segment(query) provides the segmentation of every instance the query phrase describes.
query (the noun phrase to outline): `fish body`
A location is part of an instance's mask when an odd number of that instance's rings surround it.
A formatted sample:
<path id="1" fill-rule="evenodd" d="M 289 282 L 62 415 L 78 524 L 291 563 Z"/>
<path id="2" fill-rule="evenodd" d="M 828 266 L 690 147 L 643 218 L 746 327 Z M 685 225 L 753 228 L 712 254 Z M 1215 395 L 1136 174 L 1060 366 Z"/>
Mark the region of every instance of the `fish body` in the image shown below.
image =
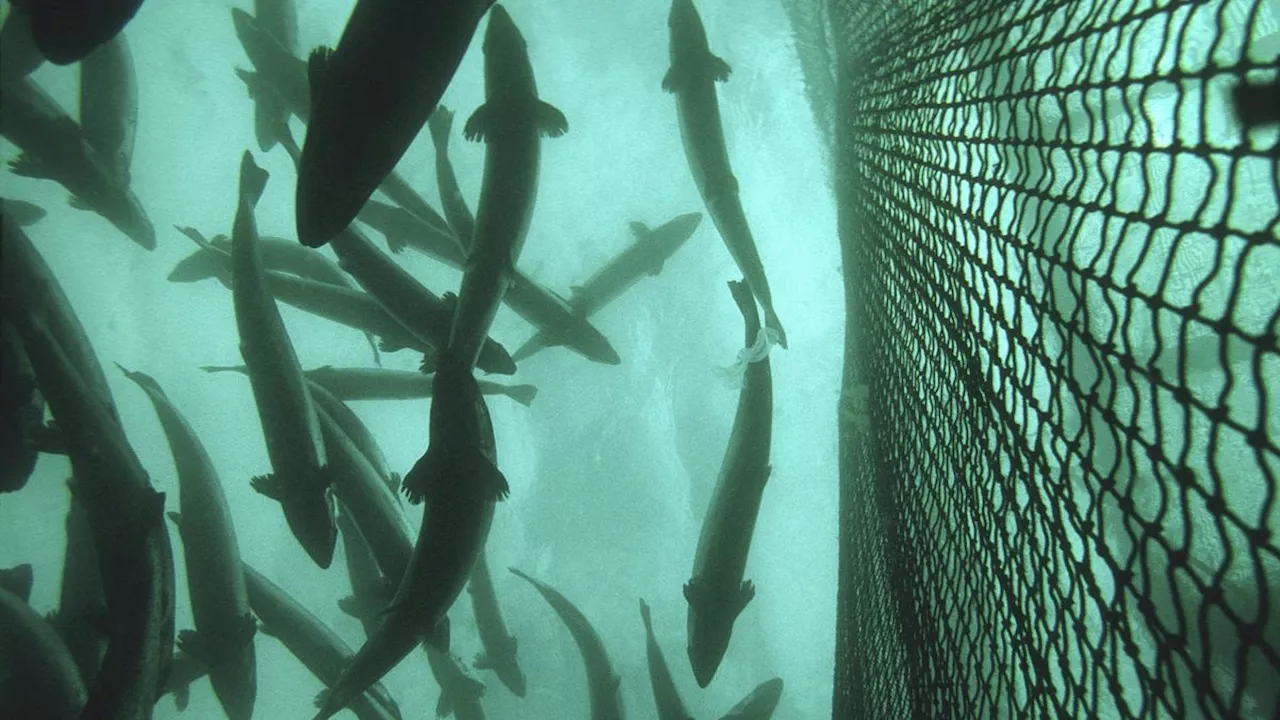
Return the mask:
<path id="1" fill-rule="evenodd" d="M 119 425 L 87 385 L 42 318 L 6 283 L 3 307 L 8 319 L 20 333 L 43 393 L 66 439 L 76 482 L 74 492 L 85 503 L 94 537 L 106 604 L 110 641 L 85 705 L 84 717 L 149 718 L 172 656 L 174 635 L 174 571 L 171 545 L 163 519 L 164 495 L 155 491 Z M 10 257 L 5 247 L 6 269 Z"/>
<path id="2" fill-rule="evenodd" d="M 496 503 L 508 494 L 508 482 L 496 466 L 496 451 L 490 417 L 469 366 L 446 350 L 436 371 L 428 450 L 407 475 L 403 487 L 412 502 L 425 502 L 423 517 L 411 561 L 378 628 L 324 696 L 316 720 L 330 717 L 401 661 L 423 637 L 429 636 L 446 650 L 449 642 L 446 614 L 462 590 L 487 539 Z"/>
<path id="3" fill-rule="evenodd" d="M 771 369 L 767 355 L 747 364 L 735 418 L 717 482 L 703 522 L 694 560 L 692 578 L 683 588 L 688 605 L 688 654 L 695 678 L 701 687 L 706 687 L 712 680 L 726 652 L 736 619 L 754 595 L 754 586 L 743 578 L 763 492 L 771 470 L 769 463 L 773 414 Z M 754 348 L 759 341 L 760 325 L 755 304 L 746 282 L 730 282 L 729 286 L 744 318 L 746 348 Z"/>
<path id="4" fill-rule="evenodd" d="M 87 700 L 87 690 L 70 652 L 52 627 L 20 597 L 7 589 L 0 587 L 0 715 L 11 718 L 43 718 L 49 720 L 74 720 L 79 718 Z"/>
<path id="5" fill-rule="evenodd" d="M 463 248 L 468 248 L 474 231 L 474 217 L 467 205 L 448 155 L 448 147 L 454 113 L 441 104 L 428 119 L 428 126 L 435 150 L 435 167 L 442 208 L 449 226 L 460 241 Z"/>
<path id="6" fill-rule="evenodd" d="M 71 193 L 70 205 L 78 209 L 91 210 L 110 222 L 135 243 L 148 250 L 156 248 L 155 231 L 141 204 L 125 180 L 114 173 L 112 162 L 98 153 L 90 143 L 79 125 L 28 76 L 0 87 L 0 132 L 22 151 L 9 165 L 14 175 L 56 181 Z"/>
<path id="7" fill-rule="evenodd" d="M 304 372 L 308 380 L 316 383 L 342 401 L 390 399 L 412 399 L 432 397 L 434 379 L 419 372 L 379 368 L 363 368 L 325 366 Z M 488 395 L 505 395 L 526 406 L 530 405 L 536 396 L 537 388 L 531 384 L 507 385 L 485 381 L 476 381 L 482 393 Z"/>
<path id="8" fill-rule="evenodd" d="M 332 502 L 327 492 L 329 481 L 319 424 L 296 356 L 267 281 L 266 273 L 256 246 L 257 237 L 254 208 L 265 186 L 268 174 L 256 166 L 246 150 L 241 163 L 240 196 L 232 237 L 232 290 L 241 352 L 246 364 L 274 475 L 254 478 L 254 489 L 280 502 L 290 529 L 314 562 L 324 569 L 330 565 L 336 541 Z"/>
<path id="9" fill-rule="evenodd" d="M 437 224 L 433 221 L 424 219 L 399 204 L 388 203 L 371 198 L 362 209 L 356 219 L 383 234 L 389 250 L 397 254 L 408 248 L 456 268 L 462 268 L 466 261 L 466 252 L 461 246 L 461 242 L 446 223 Z"/>
<path id="10" fill-rule="evenodd" d="M 441 650 L 429 644 L 424 647 L 430 667 L 440 689 L 436 710 L 436 718 L 442 718 L 452 715 L 458 720 L 483 720 L 487 717 L 482 702 L 486 689 L 484 683 L 471 676 L 458 658 L 446 650 Z"/>
<path id="11" fill-rule="evenodd" d="M 80 64 L 80 122 L 85 139 L 119 182 L 128 185 L 135 141 L 138 112 L 137 79 L 131 54 L 123 34 L 119 34 L 93 51 Z"/>
<path id="12" fill-rule="evenodd" d="M 254 0 L 254 16 L 262 29 L 292 55 L 296 49 L 297 27 L 296 9 L 292 0 Z M 255 99 L 255 135 L 261 151 L 270 151 L 279 140 L 278 128 L 282 125 L 287 126 L 289 111 L 283 100 L 273 94 Z"/>
<path id="13" fill-rule="evenodd" d="M 671 66 L 663 81 L 663 89 L 675 93 L 680 131 L 686 155 L 695 183 L 722 238 L 765 313 L 765 324 L 775 334 L 780 345 L 786 347 L 785 332 L 775 312 L 765 271 L 745 216 L 738 193 L 738 183 L 730 164 L 719 110 L 715 84 L 727 80 L 731 71 L 727 63 L 710 51 L 704 26 L 692 0 L 673 0 L 669 17 Z"/>
<path id="14" fill-rule="evenodd" d="M 510 568 L 511 572 L 530 583 L 544 598 L 558 615 L 577 644 L 585 666 L 589 690 L 590 720 L 622 720 L 625 716 L 620 689 L 620 678 L 615 672 L 601 637 L 582 612 L 559 591 L 515 568 Z"/>
<path id="15" fill-rule="evenodd" d="M 340 500 L 338 507 L 337 523 L 342 541 L 349 582 L 353 593 L 341 599 L 338 604 L 342 611 L 360 622 L 366 637 L 371 636 L 377 629 L 379 617 L 389 603 L 395 591 L 395 583 L 389 581 L 381 570 L 370 546 L 356 522 Z M 411 555 L 412 541 L 406 535 L 405 544 L 409 546 Z"/>
<path id="16" fill-rule="evenodd" d="M 646 651 L 649 673 L 657 711 L 658 720 L 693 720 L 679 694 L 653 628 L 650 608 L 643 598 L 640 602 L 640 611 L 646 634 Z"/>
<path id="17" fill-rule="evenodd" d="M 29 16 L 32 36 L 37 46 L 45 58 L 56 65 L 67 65 L 84 59 L 100 46 L 114 38 L 134 16 L 142 4 L 142 0 L 20 0 L 19 4 Z"/>
<path id="18" fill-rule="evenodd" d="M 516 696 L 523 698 L 526 692 L 526 677 L 519 665 L 517 657 L 517 639 L 510 634 L 501 610 L 485 553 L 482 549 L 478 557 L 467 587 L 477 627 L 484 650 L 474 660 L 474 668 L 492 670 L 504 685 Z"/>
<path id="19" fill-rule="evenodd" d="M 335 50 L 319 49 L 311 56 L 308 70 L 311 93 L 311 110 L 299 168 L 296 205 L 298 237 L 303 244 L 317 248 L 346 228 L 375 189 L 385 180 L 427 120 L 455 73 L 480 21 L 494 0 L 441 0 L 437 2 L 395 2 L 388 0 L 357 0 Z"/>
<path id="20" fill-rule="evenodd" d="M 33 429 L 43 425 L 44 402 L 36 386 L 35 375 L 17 333 L 8 322 L 0 320 L 0 422 L 0 493 L 15 492 L 25 487 L 34 469 L 38 454 L 36 447 L 29 440 Z"/>
<path id="21" fill-rule="evenodd" d="M 251 86 L 251 94 L 257 106 L 255 110 L 255 132 L 260 145 L 265 141 L 270 145 L 262 151 L 270 149 L 278 139 L 280 124 L 287 123 L 288 114 L 298 115 L 305 122 L 310 106 L 310 91 L 307 85 L 306 62 L 295 55 L 294 40 L 282 38 L 270 28 L 273 24 L 289 22 L 285 17 L 274 19 L 265 16 L 259 7 L 257 16 L 233 7 L 231 11 L 235 31 L 243 49 L 255 68 L 256 81 Z M 281 3 L 292 7 L 291 3 Z"/>
<path id="22" fill-rule="evenodd" d="M 243 567 L 251 608 L 261 621 L 260 632 L 278 639 L 313 675 L 328 686 L 336 681 L 344 665 L 352 655 L 351 649 L 335 632 L 283 590 L 245 562 Z M 368 692 L 352 699 L 351 708 L 360 720 L 384 720 L 401 718 L 398 706 L 383 687 L 375 684 L 370 687 Z"/>
<path id="23" fill-rule="evenodd" d="M 70 499 L 65 525 L 66 542 L 57 610 L 50 619 L 71 653 L 81 676 L 87 686 L 92 686 L 98 674 L 108 643 L 106 614 L 107 610 L 93 535 L 93 529 L 84 500 L 75 493 L 76 484 L 73 478 L 67 483 Z"/>
<path id="24" fill-rule="evenodd" d="M 463 134 L 470 140 L 483 140 L 486 144 L 483 178 L 473 234 L 458 299 L 448 348 L 465 361 L 473 364 L 512 278 L 529 227 L 536 198 L 540 163 L 540 135 L 560 136 L 567 131 L 567 122 L 562 113 L 539 98 L 533 71 L 523 36 L 502 6 L 495 6 L 490 15 L 484 41 L 485 71 L 485 103 L 468 119 Z"/>
<path id="25" fill-rule="evenodd" d="M 253 643 L 254 621 L 249 608 L 237 538 L 220 479 L 205 448 L 192 427 L 154 379 L 141 372 L 123 370 L 126 376 L 144 391 L 153 405 L 172 452 L 180 490 L 180 520 L 178 526 L 183 545 L 188 587 L 195 629 L 178 635 L 179 650 L 200 660 L 208 671 L 213 690 L 229 719 L 248 720 L 252 716 L 257 690 L 256 656 Z"/>
<path id="26" fill-rule="evenodd" d="M 306 383 L 318 410 L 323 410 L 362 455 L 388 490 L 388 495 L 395 500 L 401 479 L 398 473 L 392 472 L 382 450 L 372 433 L 355 412 L 321 385 L 308 378 Z M 326 447 L 330 446 L 326 439 Z"/>
<path id="27" fill-rule="evenodd" d="M 451 313 L 447 303 L 424 286 L 407 271 L 379 250 L 366 237 L 349 227 L 332 239 L 331 246 L 339 258 L 340 265 L 393 317 L 407 330 L 422 342 L 437 348 L 445 347 L 450 338 Z M 502 346 L 485 337 L 478 351 L 481 366 L 505 374 L 514 374 L 516 367 Z"/>
<path id="28" fill-rule="evenodd" d="M 354 288 L 354 282 L 326 255 L 285 238 L 265 236 L 260 236 L 257 245 L 265 269 L 290 274 L 298 277 L 341 287 Z M 231 245 L 229 237 L 219 235 L 207 240 L 193 228 L 179 227 L 179 231 L 196 241 L 201 247 L 177 264 L 168 277 L 170 282 L 193 282 L 209 278 L 228 278 Z"/>
<path id="29" fill-rule="evenodd" d="M 3 51 L 0 55 L 0 86 L 28 75 L 41 65 L 45 60 L 32 35 L 30 20 L 25 9 L 10 2 L 8 15 L 0 32 L 0 47 Z"/>
<path id="30" fill-rule="evenodd" d="M 783 688 L 783 681 L 779 678 L 774 678 L 760 684 L 731 709 L 721 720 L 770 720 L 779 702 Z"/>
<path id="31" fill-rule="evenodd" d="M 611 302 L 644 277 L 658 274 L 666 261 L 678 250 L 697 228 L 702 218 L 701 213 L 690 213 L 677 217 L 652 231 L 641 222 L 630 223 L 635 242 L 629 246 L 581 285 L 573 288 L 573 295 L 565 303 L 573 317 L 585 320 Z M 549 346 L 557 344 L 555 332 L 541 331 L 514 352 L 513 358 L 518 362 Z M 518 294 L 518 281 L 508 292 L 508 299 Z"/>

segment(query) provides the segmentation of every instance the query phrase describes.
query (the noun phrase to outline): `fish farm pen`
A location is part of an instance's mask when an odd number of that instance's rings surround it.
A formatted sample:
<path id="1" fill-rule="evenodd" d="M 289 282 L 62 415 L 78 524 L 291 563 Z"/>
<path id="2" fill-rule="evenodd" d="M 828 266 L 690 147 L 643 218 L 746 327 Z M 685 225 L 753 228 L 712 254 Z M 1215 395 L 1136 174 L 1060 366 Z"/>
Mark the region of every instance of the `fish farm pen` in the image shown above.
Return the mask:
<path id="1" fill-rule="evenodd" d="M 440 0 L 9 1 L 0 5 L 0 577 L 0 718 L 323 718 L 857 720 L 1028 718 L 1280 718 L 1280 5 L 1274 0 Z"/>

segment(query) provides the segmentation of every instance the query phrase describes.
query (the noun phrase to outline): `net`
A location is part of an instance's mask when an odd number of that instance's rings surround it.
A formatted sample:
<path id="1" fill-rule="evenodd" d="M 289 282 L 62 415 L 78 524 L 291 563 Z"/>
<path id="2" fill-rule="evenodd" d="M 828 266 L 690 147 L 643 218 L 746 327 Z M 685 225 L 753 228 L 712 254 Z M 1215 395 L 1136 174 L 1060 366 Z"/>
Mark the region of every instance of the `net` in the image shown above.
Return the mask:
<path id="1" fill-rule="evenodd" d="M 816 118 L 832 138 L 848 315 L 845 376 L 841 396 L 841 563 L 833 718 L 1134 717 L 1280 717 L 1280 560 L 1277 476 L 1280 472 L 1280 124 L 1242 126 L 1242 106 L 1275 110 L 1275 99 L 1237 85 L 1276 80 L 1280 30 L 1275 2 L 995 1 L 911 2 L 787 0 Z M 832 39 L 828 60 L 808 49 L 817 27 Z"/>

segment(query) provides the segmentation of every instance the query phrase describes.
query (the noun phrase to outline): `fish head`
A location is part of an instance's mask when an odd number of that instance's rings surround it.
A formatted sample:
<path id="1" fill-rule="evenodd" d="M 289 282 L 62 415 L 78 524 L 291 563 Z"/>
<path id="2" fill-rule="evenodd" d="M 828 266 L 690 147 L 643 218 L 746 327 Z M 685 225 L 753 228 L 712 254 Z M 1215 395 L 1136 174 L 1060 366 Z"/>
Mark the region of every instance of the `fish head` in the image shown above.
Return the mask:
<path id="1" fill-rule="evenodd" d="M 137 244 L 148 250 L 154 250 L 157 245 L 155 229 L 137 197 L 130 189 L 120 188 L 118 193 L 114 193 L 111 201 L 102 207 L 104 216 L 117 228 Z"/>
<path id="2" fill-rule="evenodd" d="M 495 5 L 488 15 L 489 19 L 483 44 L 485 64 L 486 97 L 524 96 L 532 92 L 536 95 L 536 85 L 525 39 L 507 11 L 500 5 Z"/>
<path id="3" fill-rule="evenodd" d="M 694 212 L 678 216 L 669 222 L 667 226 L 670 230 L 673 236 L 683 239 L 690 237 L 697 229 L 702 219 L 702 213 Z"/>
<path id="4" fill-rule="evenodd" d="M 760 684 L 731 709 L 725 718 L 766 718 L 771 717 L 779 702 L 783 687 L 783 679 L 775 677 Z"/>
<path id="5" fill-rule="evenodd" d="M 496 663 L 495 671 L 502 683 L 515 695 L 520 698 L 524 698 L 526 694 L 526 677 L 522 670 L 515 661 L 514 652 L 509 659 L 504 658 L 502 662 Z"/>
<path id="6" fill-rule="evenodd" d="M 697 617 L 691 611 L 689 623 L 689 634 L 688 655 L 692 671 L 699 687 L 706 688 L 714 677 L 727 650 L 732 630 L 732 624 L 719 622 L 717 617 Z"/>

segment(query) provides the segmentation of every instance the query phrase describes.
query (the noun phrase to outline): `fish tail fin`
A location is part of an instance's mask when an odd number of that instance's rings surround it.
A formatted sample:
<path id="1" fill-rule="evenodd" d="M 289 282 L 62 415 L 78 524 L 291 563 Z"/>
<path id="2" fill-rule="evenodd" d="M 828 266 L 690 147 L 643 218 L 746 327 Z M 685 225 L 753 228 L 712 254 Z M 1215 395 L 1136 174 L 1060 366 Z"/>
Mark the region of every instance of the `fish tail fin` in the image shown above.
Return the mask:
<path id="1" fill-rule="evenodd" d="M 250 151 L 246 150 L 243 154 L 240 169 L 240 193 L 242 197 L 246 198 L 250 206 L 256 206 L 264 191 L 269 176 L 268 172 L 256 164 Z"/>
<path id="2" fill-rule="evenodd" d="M 771 306 L 766 308 L 765 315 L 765 324 L 766 330 L 771 336 L 771 343 L 779 346 L 784 349 L 788 349 L 786 332 L 780 320 Z"/>
<path id="3" fill-rule="evenodd" d="M 523 384 L 509 387 L 506 394 L 517 402 L 527 407 L 531 405 L 537 394 L 538 390 L 536 386 L 528 384 Z"/>
<path id="4" fill-rule="evenodd" d="M 447 151 L 448 143 L 454 117 L 454 113 L 444 105 L 438 105 L 436 109 L 428 118 L 428 126 L 433 143 L 438 153 L 443 153 Z"/>
<path id="5" fill-rule="evenodd" d="M 126 377 L 141 387 L 144 391 L 164 396 L 165 394 L 158 382 L 152 377 L 142 372 L 129 370 L 117 362 L 116 366 Z"/>
<path id="6" fill-rule="evenodd" d="M 640 599 L 639 604 L 642 620 L 647 632 L 652 634 L 652 624 L 650 607 L 644 599 Z"/>

